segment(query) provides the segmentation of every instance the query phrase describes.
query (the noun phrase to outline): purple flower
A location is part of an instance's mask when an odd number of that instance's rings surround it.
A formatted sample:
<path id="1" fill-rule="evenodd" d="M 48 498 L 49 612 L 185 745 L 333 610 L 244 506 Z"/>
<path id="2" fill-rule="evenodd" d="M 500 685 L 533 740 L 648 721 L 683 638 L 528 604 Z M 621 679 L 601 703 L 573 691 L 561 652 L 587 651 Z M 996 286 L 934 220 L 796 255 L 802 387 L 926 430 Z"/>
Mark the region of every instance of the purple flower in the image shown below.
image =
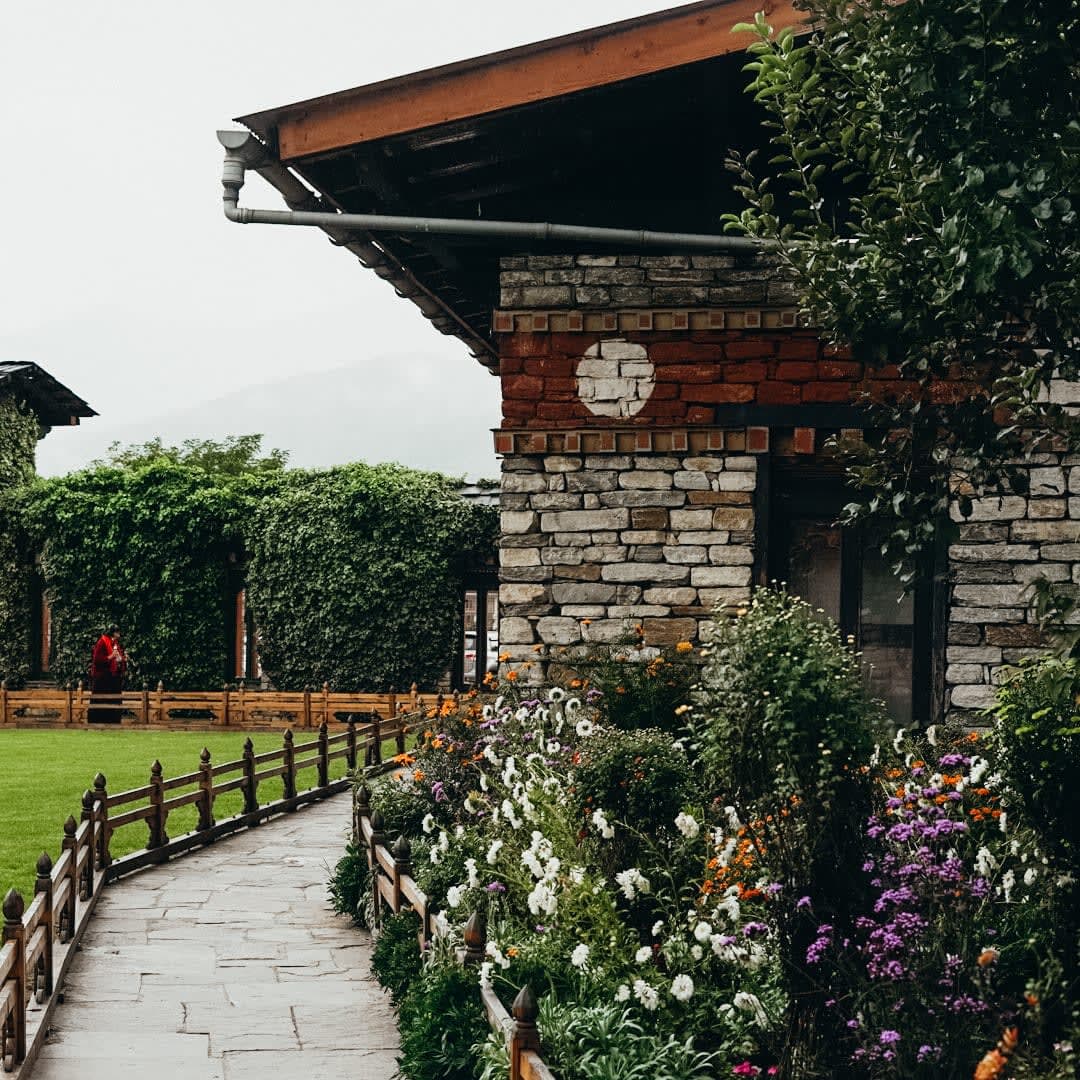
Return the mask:
<path id="1" fill-rule="evenodd" d="M 884 1045 L 892 1045 L 897 1043 L 901 1040 L 901 1036 L 899 1032 L 892 1030 L 883 1030 L 880 1034 L 880 1042 Z"/>
<path id="2" fill-rule="evenodd" d="M 797 910 L 808 908 L 811 906 L 811 898 L 808 896 L 803 896 L 797 901 L 796 906 Z"/>
<path id="3" fill-rule="evenodd" d="M 746 937 L 752 937 L 763 934 L 768 933 L 768 928 L 767 924 L 757 921 L 753 921 L 745 924 L 742 928 L 742 934 Z"/>
<path id="4" fill-rule="evenodd" d="M 505 893 L 507 890 L 505 885 L 498 881 L 493 881 L 486 886 L 486 891 L 490 893 Z"/>

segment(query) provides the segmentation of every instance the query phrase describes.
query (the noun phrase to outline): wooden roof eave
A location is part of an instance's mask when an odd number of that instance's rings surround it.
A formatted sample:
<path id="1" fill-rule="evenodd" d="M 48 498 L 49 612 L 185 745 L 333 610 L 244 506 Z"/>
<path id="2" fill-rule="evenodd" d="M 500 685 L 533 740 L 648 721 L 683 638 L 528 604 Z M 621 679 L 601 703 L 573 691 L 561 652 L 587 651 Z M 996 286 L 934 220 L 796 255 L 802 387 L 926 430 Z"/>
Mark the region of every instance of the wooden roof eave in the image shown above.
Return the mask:
<path id="1" fill-rule="evenodd" d="M 731 32 L 736 22 L 752 22 L 757 11 L 764 10 L 775 29 L 797 26 L 806 19 L 789 0 L 706 0 L 629 20 L 237 118 L 263 138 L 275 143 L 281 162 L 292 161 L 391 136 L 458 121 L 622 81 L 738 51 L 748 46 L 747 36 Z"/>

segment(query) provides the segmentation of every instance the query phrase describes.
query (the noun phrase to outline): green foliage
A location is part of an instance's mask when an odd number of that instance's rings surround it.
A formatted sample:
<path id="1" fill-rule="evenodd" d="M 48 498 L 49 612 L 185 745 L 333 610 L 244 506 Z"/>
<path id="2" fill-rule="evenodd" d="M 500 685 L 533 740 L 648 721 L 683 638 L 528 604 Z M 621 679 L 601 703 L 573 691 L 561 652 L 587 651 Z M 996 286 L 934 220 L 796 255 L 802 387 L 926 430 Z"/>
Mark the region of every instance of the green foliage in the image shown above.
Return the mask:
<path id="1" fill-rule="evenodd" d="M 640 635 L 634 634 L 627 641 L 610 646 L 602 645 L 591 646 L 587 655 L 574 663 L 574 668 L 589 680 L 589 685 L 603 695 L 594 701 L 605 723 L 618 729 L 659 728 L 669 732 L 683 727 L 677 710 L 687 702 L 690 688 L 700 670 L 692 659 L 688 641 L 667 657 L 654 649 L 645 649 L 640 642 Z"/>
<path id="2" fill-rule="evenodd" d="M 328 885 L 329 897 L 334 911 L 351 917 L 355 926 L 364 927 L 368 926 L 368 910 L 371 894 L 371 875 L 366 852 L 351 840 L 346 846 L 345 853 L 336 865 Z"/>
<path id="3" fill-rule="evenodd" d="M 413 910 L 406 910 L 386 917 L 375 940 L 371 963 L 373 972 L 379 982 L 389 993 L 394 1004 L 400 1005 L 409 989 L 421 971 L 422 961 L 418 938 L 420 924 L 418 915 Z"/>
<path id="4" fill-rule="evenodd" d="M 92 462 L 90 467 L 132 469 L 159 462 L 188 465 L 218 476 L 264 475 L 281 472 L 287 466 L 288 452 L 278 449 L 272 449 L 262 457 L 262 434 L 250 434 L 235 436 L 226 436 L 223 440 L 187 439 L 178 447 L 165 445 L 159 436 L 144 443 L 124 446 L 117 441 L 111 444 L 105 458 Z"/>
<path id="5" fill-rule="evenodd" d="M 856 462 L 851 475 L 862 491 L 849 517 L 876 517 L 891 524 L 890 551 L 909 566 L 947 512 L 949 471 L 962 459 L 974 492 L 993 491 L 1017 481 L 1004 462 L 1019 447 L 1018 429 L 1060 430 L 1076 445 L 1077 423 L 1044 394 L 1052 374 L 1073 380 L 1080 369 L 1080 298 L 1074 285 L 1080 272 L 1080 67 L 1075 60 L 1080 4 L 1071 0 L 1048 11 L 1012 0 L 910 0 L 906 3 L 809 0 L 805 5 L 816 32 L 800 43 L 789 29 L 774 37 L 762 15 L 753 27 L 750 92 L 769 114 L 770 162 L 732 161 L 749 207 L 727 225 L 777 243 L 783 259 L 796 275 L 808 319 L 870 364 L 895 363 L 903 376 L 922 384 L 959 375 L 985 381 L 988 393 L 942 414 L 911 399 L 882 415 L 880 426 L 905 433 L 879 447 L 882 455 Z M 1012 409 L 1013 423 L 1002 428 L 993 414 L 999 404 Z"/>
<path id="6" fill-rule="evenodd" d="M 160 680 L 175 688 L 203 688 L 220 685 L 226 668 L 225 603 L 229 554 L 239 548 L 238 526 L 244 515 L 245 499 L 233 482 L 184 464 L 161 459 L 127 469 L 105 467 L 38 481 L 21 493 L 22 516 L 34 547 L 42 553 L 42 571 L 53 608 L 54 645 L 53 670 L 60 682 L 85 678 L 90 650 L 105 626 L 114 621 L 121 626 L 131 663 L 130 679 L 154 683 Z"/>
<path id="7" fill-rule="evenodd" d="M 260 653 L 265 671 L 279 688 L 327 682 L 335 689 L 360 691 L 433 684 L 441 676 L 453 651 L 459 601 L 462 553 L 492 543 L 497 515 L 492 508 L 472 506 L 455 494 L 455 481 L 434 473 L 417 472 L 398 466 L 357 464 L 324 471 L 289 471 L 269 481 L 247 527 L 249 602 L 260 630 Z"/>
<path id="8" fill-rule="evenodd" d="M 399 1068 L 404 1080 L 474 1080 L 480 1070 L 474 1047 L 485 1038 L 487 1031 L 486 1017 L 481 1004 L 475 971 L 452 964 L 431 964 L 412 984 L 400 1007 L 399 1026 L 401 1034 Z"/>
<path id="9" fill-rule="evenodd" d="M 33 479 L 35 470 L 35 448 L 40 433 L 37 418 L 12 398 L 0 399 L 0 625 L 4 630 L 0 644 L 0 676 L 17 685 L 29 674 L 28 631 L 31 621 L 31 571 L 23 537 L 12 502 L 12 492 Z"/>

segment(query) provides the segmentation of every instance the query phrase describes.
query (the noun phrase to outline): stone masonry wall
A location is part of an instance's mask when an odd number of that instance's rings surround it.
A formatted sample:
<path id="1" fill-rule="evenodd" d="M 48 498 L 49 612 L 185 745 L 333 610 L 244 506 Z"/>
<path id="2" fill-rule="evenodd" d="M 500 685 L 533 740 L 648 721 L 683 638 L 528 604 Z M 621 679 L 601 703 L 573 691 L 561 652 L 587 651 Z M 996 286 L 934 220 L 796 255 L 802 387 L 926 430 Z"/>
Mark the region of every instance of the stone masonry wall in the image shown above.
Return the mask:
<path id="1" fill-rule="evenodd" d="M 641 625 L 647 645 L 673 645 L 682 640 L 697 641 L 714 604 L 736 604 L 748 600 L 753 552 L 755 458 L 739 451 L 724 455 L 697 450 L 689 453 L 600 453 L 516 455 L 503 463 L 500 644 L 512 661 L 534 658 L 533 645 L 573 646 L 583 642 L 616 642 Z"/>

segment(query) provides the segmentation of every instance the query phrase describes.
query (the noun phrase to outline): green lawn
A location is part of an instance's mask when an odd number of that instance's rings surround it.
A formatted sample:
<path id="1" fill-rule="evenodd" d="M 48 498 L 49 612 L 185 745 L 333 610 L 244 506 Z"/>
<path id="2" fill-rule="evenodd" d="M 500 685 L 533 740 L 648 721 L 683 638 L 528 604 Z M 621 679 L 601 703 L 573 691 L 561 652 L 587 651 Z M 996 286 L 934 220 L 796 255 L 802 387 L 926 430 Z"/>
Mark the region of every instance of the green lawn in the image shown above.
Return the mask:
<path id="1" fill-rule="evenodd" d="M 99 770 L 106 776 L 110 794 L 146 785 L 154 758 L 161 760 L 165 778 L 196 771 L 203 746 L 208 748 L 216 765 L 241 758 L 246 734 L 240 730 L 224 733 L 99 729 L 63 730 L 0 730 L 0 896 L 14 885 L 28 897 L 33 894 L 34 864 L 44 849 L 55 860 L 61 851 L 62 825 L 70 813 L 79 821 L 82 796 Z M 147 836 L 146 823 L 136 822 L 117 831 L 110 846 L 114 858 L 144 846 Z M 169 836 L 176 838 L 195 826 L 196 808 L 190 805 L 170 814 L 167 825 Z M 241 792 L 230 792 L 215 801 L 214 817 L 219 821 L 240 811 L 243 802 Z M 251 734 L 256 754 L 279 748 L 282 744 L 280 733 L 266 732 Z M 259 784 L 259 801 L 266 804 L 282 795 L 279 777 Z M 300 791 L 315 785 L 315 769 L 305 770 L 297 776 Z M 331 778 L 345 776 L 344 759 L 331 762 Z M 296 732 L 296 743 L 308 742 L 317 735 L 313 732 Z M 395 752 L 391 744 L 384 748 L 391 756 Z"/>

